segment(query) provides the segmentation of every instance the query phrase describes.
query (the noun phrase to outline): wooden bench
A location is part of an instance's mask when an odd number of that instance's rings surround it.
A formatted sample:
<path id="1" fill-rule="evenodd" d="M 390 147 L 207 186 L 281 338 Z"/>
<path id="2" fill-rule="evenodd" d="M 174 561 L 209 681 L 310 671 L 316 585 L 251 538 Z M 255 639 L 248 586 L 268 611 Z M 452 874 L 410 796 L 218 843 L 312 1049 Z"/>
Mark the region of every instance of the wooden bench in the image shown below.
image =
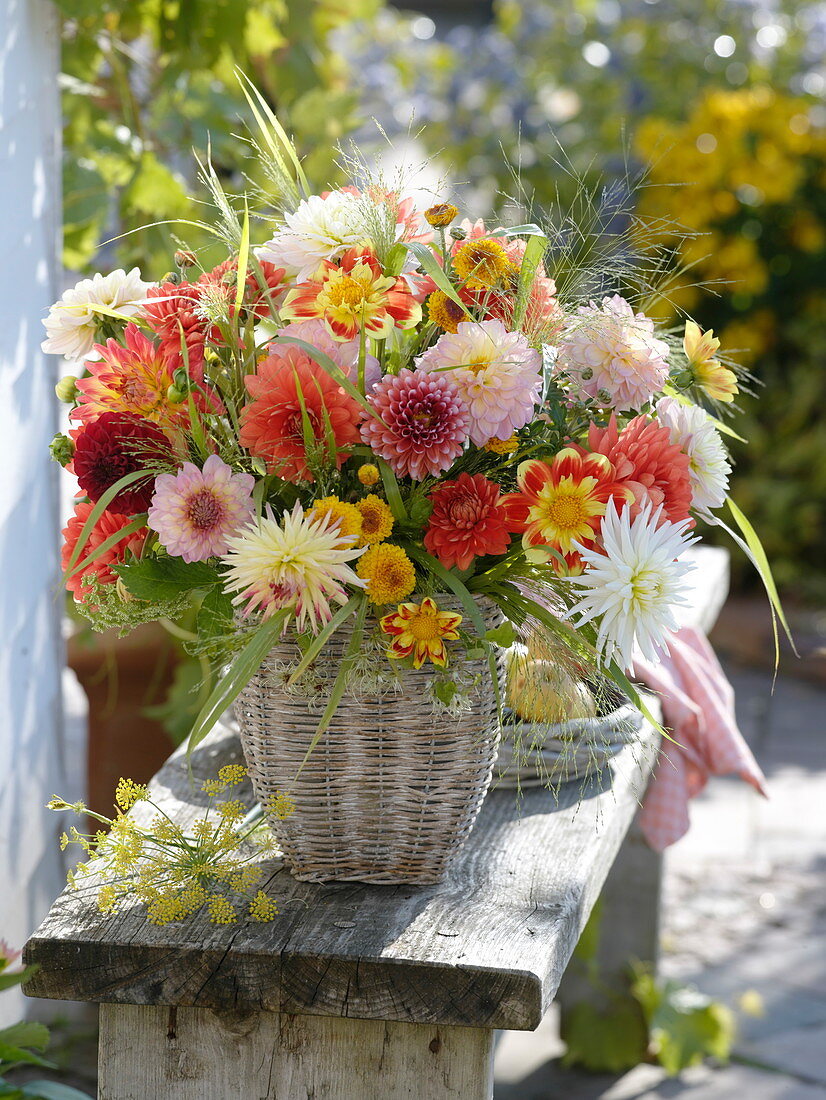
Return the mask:
<path id="1" fill-rule="evenodd" d="M 156 929 L 135 908 L 101 916 L 89 895 L 64 891 L 26 947 L 26 962 L 41 965 L 25 991 L 32 996 L 100 1002 L 99 1097 L 103 1100 L 308 1100 L 395 1100 L 401 1098 L 481 1100 L 492 1097 L 492 1055 L 495 1029 L 535 1029 L 555 996 L 572 953 L 603 884 L 602 923 L 612 931 L 600 949 L 600 964 L 614 981 L 629 955 L 655 960 L 661 860 L 630 829 L 658 750 L 658 737 L 650 726 L 599 777 L 562 786 L 557 800 L 545 790 L 529 790 L 518 804 L 513 791 L 492 791 L 467 844 L 446 882 L 428 887 L 300 884 L 276 864 L 265 886 L 282 911 L 271 924 L 210 925 L 203 916 Z M 204 797 L 188 783 L 184 756 L 179 750 L 152 781 L 153 798 L 180 824 L 202 812 Z M 724 551 L 699 550 L 695 595 L 688 620 L 709 628 L 726 594 L 728 563 Z M 213 777 L 219 765 L 241 759 L 233 729 L 223 725 L 192 755 L 195 778 Z M 573 985 L 568 997 L 587 995 Z"/>

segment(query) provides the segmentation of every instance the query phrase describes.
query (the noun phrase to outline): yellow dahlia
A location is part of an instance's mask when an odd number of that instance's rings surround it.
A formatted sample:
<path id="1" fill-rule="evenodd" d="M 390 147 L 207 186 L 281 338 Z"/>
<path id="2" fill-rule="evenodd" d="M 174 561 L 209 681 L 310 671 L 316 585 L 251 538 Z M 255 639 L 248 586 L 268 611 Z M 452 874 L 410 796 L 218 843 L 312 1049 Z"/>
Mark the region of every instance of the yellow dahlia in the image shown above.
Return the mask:
<path id="1" fill-rule="evenodd" d="M 504 247 L 492 238 L 479 238 L 466 241 L 455 253 L 453 260 L 456 273 L 469 289 L 482 289 L 493 286 L 505 276 L 510 266 L 508 255 Z"/>
<path id="2" fill-rule="evenodd" d="M 323 519 L 328 516 L 328 524 L 330 529 L 336 528 L 341 535 L 348 540 L 343 545 L 352 546 L 357 545 L 362 535 L 362 516 L 357 507 L 352 504 L 342 501 L 334 495 L 316 500 L 307 515 L 311 518 Z"/>
<path id="3" fill-rule="evenodd" d="M 413 656 L 413 667 L 419 669 L 428 658 L 432 663 L 443 666 L 447 663 L 446 640 L 458 640 L 458 627 L 462 620 L 462 615 L 440 611 L 434 600 L 428 597 L 422 600 L 421 604 L 410 603 L 400 604 L 395 611 L 383 617 L 380 621 L 381 630 L 394 638 L 388 649 L 388 655 L 395 660 Z"/>
<path id="4" fill-rule="evenodd" d="M 388 505 L 375 494 L 370 494 L 355 505 L 361 519 L 360 545 L 373 545 L 381 542 L 391 534 L 394 522 L 392 513 Z"/>
<path id="5" fill-rule="evenodd" d="M 406 553 L 402 548 L 392 544 L 378 544 L 366 550 L 357 564 L 357 574 L 363 580 L 367 581 L 366 590 L 368 596 L 374 604 L 380 605 L 402 600 L 414 590 L 416 578 L 413 565 Z"/>
<path id="6" fill-rule="evenodd" d="M 714 336 L 713 330 L 702 332 L 697 324 L 691 320 L 685 322 L 685 331 L 683 345 L 694 384 L 704 391 L 711 399 L 723 402 L 731 402 L 738 391 L 736 374 L 714 357 L 720 346 L 720 340 Z"/>

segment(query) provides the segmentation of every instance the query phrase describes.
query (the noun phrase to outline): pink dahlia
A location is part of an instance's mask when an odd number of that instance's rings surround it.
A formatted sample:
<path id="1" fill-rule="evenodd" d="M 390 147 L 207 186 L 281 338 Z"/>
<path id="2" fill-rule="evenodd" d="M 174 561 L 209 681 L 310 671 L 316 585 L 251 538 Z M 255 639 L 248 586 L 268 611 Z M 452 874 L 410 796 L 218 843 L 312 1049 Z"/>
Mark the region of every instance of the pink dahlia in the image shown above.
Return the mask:
<path id="1" fill-rule="evenodd" d="M 210 455 L 201 470 L 188 461 L 177 474 L 160 474 L 155 481 L 155 489 L 148 515 L 148 526 L 158 533 L 161 543 L 170 554 L 180 556 L 186 562 L 204 561 L 212 556 L 226 554 L 229 549 L 229 538 L 237 533 L 240 527 L 252 520 L 254 512 L 251 495 L 255 482 L 251 474 L 236 473 L 217 455 Z"/>
<path id="2" fill-rule="evenodd" d="M 669 372 L 667 343 L 654 336 L 654 323 L 641 313 L 635 315 L 630 304 L 618 295 L 603 298 L 602 306 L 598 307 L 592 302 L 578 311 L 579 316 L 571 321 L 560 345 L 556 366 L 557 373 L 568 382 L 577 396 L 587 396 L 600 405 L 620 412 L 639 409 L 664 387 Z"/>
<path id="3" fill-rule="evenodd" d="M 385 459 L 396 474 L 420 480 L 428 475 L 435 476 L 447 470 L 461 453 L 468 438 L 470 417 L 455 382 L 444 374 L 430 374 L 403 368 L 397 376 L 387 376 L 375 386 L 370 399 L 383 422 L 371 416 L 361 425 L 362 438 L 374 452 Z"/>
<path id="4" fill-rule="evenodd" d="M 646 502 L 650 502 L 652 514 L 661 504 L 660 522 L 680 523 L 688 519 L 693 495 L 689 456 L 681 450 L 679 443 L 672 443 L 670 429 L 657 421 L 643 416 L 635 417 L 618 433 L 616 418 L 612 416 L 608 426 L 602 429 L 592 424 L 589 430 L 588 443 L 591 452 L 603 455 L 614 465 L 616 481 L 633 493 L 633 501 L 630 505 L 632 518 L 639 514 Z M 577 447 L 583 455 L 589 453 L 583 448 Z"/>
<path id="5" fill-rule="evenodd" d="M 541 356 L 520 333 L 508 332 L 500 320 L 459 323 L 455 333 L 446 333 L 416 361 L 420 370 L 448 375 L 457 387 L 470 415 L 470 439 L 476 446 L 482 446 L 492 438 L 506 439 L 531 420 L 540 389 Z"/>

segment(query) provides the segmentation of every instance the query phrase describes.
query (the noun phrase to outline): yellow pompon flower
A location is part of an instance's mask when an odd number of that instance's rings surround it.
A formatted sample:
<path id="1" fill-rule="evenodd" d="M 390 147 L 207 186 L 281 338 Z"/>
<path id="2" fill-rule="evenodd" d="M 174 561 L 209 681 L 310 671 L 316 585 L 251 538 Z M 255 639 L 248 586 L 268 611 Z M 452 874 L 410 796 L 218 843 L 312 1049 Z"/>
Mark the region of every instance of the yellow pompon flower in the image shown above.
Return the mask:
<path id="1" fill-rule="evenodd" d="M 738 392 L 737 379 L 735 373 L 714 357 L 720 346 L 720 340 L 714 337 L 713 329 L 703 333 L 694 321 L 688 319 L 685 324 L 685 331 L 683 345 L 694 384 L 704 391 L 713 400 L 730 403 Z"/>
<path id="2" fill-rule="evenodd" d="M 250 903 L 248 910 L 248 916 L 250 920 L 261 922 L 266 922 L 271 920 L 280 913 L 277 904 L 261 890 L 259 890 Z"/>
<path id="3" fill-rule="evenodd" d="M 242 764 L 229 764 L 221 767 L 218 771 L 218 778 L 229 787 L 243 782 L 247 775 L 247 770 Z"/>
<path id="4" fill-rule="evenodd" d="M 370 494 L 355 505 L 359 512 L 362 520 L 360 545 L 373 545 L 381 542 L 391 535 L 394 524 L 392 512 L 387 503 L 374 494 Z"/>
<path id="5" fill-rule="evenodd" d="M 430 226 L 436 228 L 444 228 L 451 224 L 458 214 L 458 208 L 450 203 L 442 202 L 434 205 L 425 210 L 424 216 Z"/>
<path id="6" fill-rule="evenodd" d="M 367 581 L 366 592 L 372 603 L 381 605 L 402 600 L 413 591 L 416 581 L 414 566 L 407 554 L 402 548 L 392 544 L 380 543 L 369 548 L 357 562 L 357 575 Z"/>
<path id="7" fill-rule="evenodd" d="M 309 518 L 323 519 L 330 516 L 330 528 L 337 528 L 340 534 L 349 540 L 343 546 L 351 547 L 358 544 L 362 529 L 362 518 L 357 508 L 352 504 L 342 501 L 334 495 L 316 500 L 308 513 Z"/>
<path id="8" fill-rule="evenodd" d="M 378 467 L 373 464 L 366 463 L 359 468 L 357 476 L 361 484 L 366 487 L 371 487 L 379 481 L 380 475 Z"/>
<path id="9" fill-rule="evenodd" d="M 117 805 L 124 811 L 128 811 L 137 802 L 148 798 L 148 788 L 144 785 L 138 784 L 129 779 L 121 778 L 118 782 L 116 789 L 115 798 Z"/>
<path id="10" fill-rule="evenodd" d="M 457 303 L 441 290 L 434 290 L 427 299 L 429 320 L 438 327 L 447 332 L 455 334 L 459 323 L 471 320 L 471 317 L 467 310 Z"/>
<path id="11" fill-rule="evenodd" d="M 278 790 L 275 796 L 271 796 L 267 801 L 265 807 L 267 811 L 275 816 L 280 820 L 284 820 L 295 811 L 295 802 L 289 792 Z"/>
<path id="12" fill-rule="evenodd" d="M 477 238 L 465 242 L 456 252 L 454 258 L 454 268 L 459 278 L 463 279 L 467 287 L 473 289 L 483 289 L 493 286 L 503 278 L 509 269 L 509 259 L 503 246 L 491 238 Z"/>
<path id="13" fill-rule="evenodd" d="M 236 912 L 233 906 L 226 897 L 218 895 L 213 897 L 208 905 L 209 918 L 212 924 L 228 924 L 235 923 L 236 919 Z"/>
<path id="14" fill-rule="evenodd" d="M 428 597 L 419 604 L 407 603 L 399 605 L 396 611 L 383 617 L 380 621 L 381 630 L 394 638 L 388 649 L 388 655 L 394 659 L 403 659 L 412 655 L 414 668 L 419 669 L 426 660 L 443 667 L 447 662 L 446 641 L 458 639 L 457 629 L 462 620 L 462 615 L 454 613 L 440 611 L 435 601 Z"/>
<path id="15" fill-rule="evenodd" d="M 514 453 L 518 449 L 519 443 L 517 435 L 513 434 L 506 439 L 502 439 L 495 437 L 491 438 L 483 447 L 485 451 L 499 455 L 506 455 Z"/>

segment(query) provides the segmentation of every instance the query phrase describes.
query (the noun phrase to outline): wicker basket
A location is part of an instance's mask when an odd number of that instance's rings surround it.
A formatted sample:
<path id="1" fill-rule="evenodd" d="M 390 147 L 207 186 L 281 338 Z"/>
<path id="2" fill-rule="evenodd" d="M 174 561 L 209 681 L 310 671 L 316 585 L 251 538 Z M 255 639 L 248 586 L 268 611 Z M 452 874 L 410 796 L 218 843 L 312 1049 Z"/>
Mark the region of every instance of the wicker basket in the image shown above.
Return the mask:
<path id="1" fill-rule="evenodd" d="M 440 881 L 469 834 L 489 786 L 498 749 L 499 729 L 494 692 L 487 660 L 465 662 L 464 669 L 479 674 L 470 712 L 458 718 L 434 712 L 427 688 L 435 673 L 432 665 L 400 671 L 401 691 L 370 698 L 343 696 L 329 728 L 298 773 L 316 730 L 322 708 L 283 690 L 283 677 L 274 674 L 278 662 L 294 665 L 300 652 L 289 638 L 274 648 L 235 704 L 246 761 L 257 798 L 265 808 L 278 791 L 290 792 L 296 808 L 285 820 L 267 816 L 293 875 L 301 880 L 428 884 Z M 330 688 L 352 632 L 348 624 L 336 632 L 315 663 Z M 498 625 L 502 617 L 491 601 L 479 600 L 479 608 L 488 627 Z M 445 610 L 461 610 L 456 601 L 440 596 L 438 605 Z"/>

